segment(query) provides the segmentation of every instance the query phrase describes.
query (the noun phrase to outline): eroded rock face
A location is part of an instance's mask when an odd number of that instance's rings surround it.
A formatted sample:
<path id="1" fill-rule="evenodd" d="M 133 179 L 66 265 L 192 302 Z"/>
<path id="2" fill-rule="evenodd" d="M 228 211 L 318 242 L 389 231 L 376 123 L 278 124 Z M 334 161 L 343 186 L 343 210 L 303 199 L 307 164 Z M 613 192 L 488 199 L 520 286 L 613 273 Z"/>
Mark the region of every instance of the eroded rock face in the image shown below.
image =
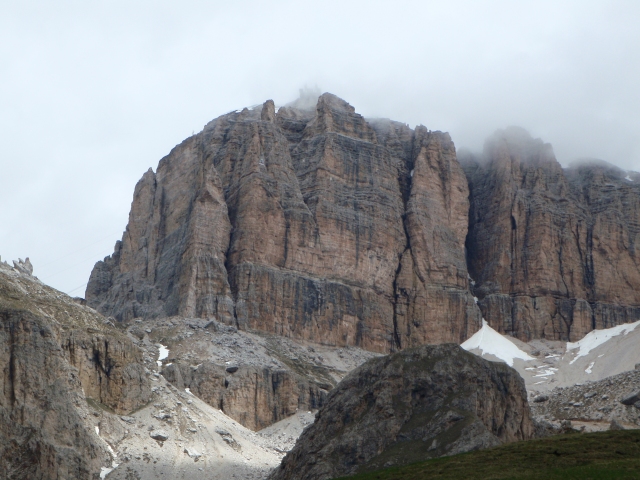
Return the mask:
<path id="1" fill-rule="evenodd" d="M 523 380 L 514 370 L 504 364 L 489 362 L 466 352 L 455 344 L 427 345 L 369 361 L 351 373 L 330 393 L 326 406 L 320 410 L 313 425 L 305 430 L 293 449 L 269 478 L 273 480 L 317 480 L 334 478 L 391 465 L 407 464 L 424 459 L 490 447 L 501 443 L 533 438 L 534 430 Z"/>
<path id="2" fill-rule="evenodd" d="M 2 390 L 0 397 L 0 468 L 3 472 L 3 478 L 16 479 L 30 478 L 57 479 L 75 478 L 90 479 L 98 471 L 108 453 L 83 422 L 82 405 L 85 401 L 81 393 L 81 384 L 76 374 L 66 361 L 51 329 L 39 318 L 27 312 L 4 309 L 0 309 L 0 368 L 3 373 Z"/>
<path id="3" fill-rule="evenodd" d="M 480 326 L 480 312 L 469 293 L 464 250 L 468 219 L 468 186 L 449 135 L 419 127 L 415 131 L 394 121 L 366 121 L 349 104 L 330 94 L 321 95 L 314 111 L 290 106 L 275 110 L 271 100 L 258 109 L 228 114 L 209 123 L 202 132 L 184 141 L 160 162 L 156 174 L 149 170 L 136 186 L 127 230 L 112 256 L 95 265 L 86 293 L 88 304 L 120 320 L 160 316 L 213 317 L 243 329 L 252 329 L 333 345 L 356 345 L 373 351 L 386 352 L 425 342 L 462 341 Z"/>
<path id="4" fill-rule="evenodd" d="M 2 377 L 0 396 L 0 468 L 4 478 L 79 479 L 98 479 L 101 465 L 110 463 L 111 457 L 104 442 L 95 434 L 93 425 L 89 422 L 88 401 L 98 402 L 105 408 L 124 413 L 145 404 L 151 397 L 149 382 L 145 375 L 140 353 L 124 335 L 108 324 L 106 319 L 89 308 L 79 305 L 72 299 L 46 286 L 26 272 L 20 272 L 0 263 L 0 370 Z"/>
<path id="5" fill-rule="evenodd" d="M 640 232 L 640 185 L 625 179 L 625 172 L 603 162 L 591 162 L 563 170 L 556 160 L 550 145 L 533 139 L 524 130 L 512 128 L 497 133 L 487 141 L 483 158 L 465 158 L 463 163 L 469 182 L 471 201 L 469 236 L 467 242 L 469 268 L 484 317 L 494 329 L 526 341 L 536 338 L 576 341 L 593 329 L 607 328 L 640 319 L 640 258 L 635 254 Z"/>
<path id="6" fill-rule="evenodd" d="M 297 104 L 276 110 L 270 100 L 257 109 L 227 114 L 209 123 L 202 132 L 184 141 L 161 161 L 155 174 L 150 169 L 136 186 L 127 231 L 111 256 L 95 265 L 85 294 L 90 305 L 120 320 L 172 316 L 215 318 L 230 325 L 331 345 L 355 345 L 372 351 L 387 352 L 426 343 L 461 342 L 478 329 L 483 315 L 493 328 L 523 340 L 542 338 L 576 341 L 594 328 L 604 328 L 640 319 L 640 260 L 635 254 L 640 228 L 640 178 L 627 179 L 623 171 L 599 162 L 562 170 L 550 146 L 514 127 L 497 133 L 487 141 L 483 157 L 465 156 L 463 169 L 457 160 L 454 144 L 446 134 L 387 120 L 366 120 L 340 98 L 324 93 L 313 110 Z M 475 283 L 470 294 L 469 272 Z"/>
<path id="7" fill-rule="evenodd" d="M 162 375 L 179 389 L 189 388 L 190 392 L 209 404 L 218 408 L 227 415 L 251 430 L 257 431 L 294 414 L 299 410 L 314 410 L 323 405 L 327 395 L 327 391 L 332 385 L 321 386 L 287 370 L 275 370 L 268 367 L 236 367 L 226 368 L 207 361 L 196 367 L 175 363 L 163 368 Z"/>

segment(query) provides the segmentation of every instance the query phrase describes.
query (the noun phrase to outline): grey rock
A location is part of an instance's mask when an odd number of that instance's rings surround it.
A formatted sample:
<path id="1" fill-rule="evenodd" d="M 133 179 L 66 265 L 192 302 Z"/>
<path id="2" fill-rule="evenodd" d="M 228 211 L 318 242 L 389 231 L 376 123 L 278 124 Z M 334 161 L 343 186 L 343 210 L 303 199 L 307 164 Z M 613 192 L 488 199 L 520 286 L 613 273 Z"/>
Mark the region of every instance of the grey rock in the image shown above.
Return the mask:
<path id="1" fill-rule="evenodd" d="M 32 276 L 33 271 L 33 267 L 28 256 L 24 261 L 21 259 L 18 259 L 17 263 L 15 260 L 13 261 L 14 267 L 17 270 L 21 273 L 27 275 Z"/>
<path id="2" fill-rule="evenodd" d="M 396 465 L 493 446 L 506 442 L 532 438 L 535 430 L 527 402 L 524 380 L 506 364 L 490 362 L 471 354 L 452 344 L 424 346 L 368 361 L 349 374 L 331 393 L 327 403 L 317 414 L 315 423 L 306 429 L 291 452 L 284 458 L 281 466 L 270 475 L 270 480 L 320 480 L 349 475 L 360 469 L 380 469 L 389 461 Z"/>
<path id="3" fill-rule="evenodd" d="M 533 402 L 538 403 L 545 402 L 549 400 L 549 396 L 547 395 L 537 395 L 533 400 Z"/>
<path id="4" fill-rule="evenodd" d="M 194 461 L 198 461 L 202 456 L 203 455 L 196 450 L 197 449 L 187 447 L 183 449 L 185 454 L 186 453 L 189 457 L 194 459 Z"/>
<path id="5" fill-rule="evenodd" d="M 625 428 L 619 423 L 617 419 L 613 418 L 610 423 L 609 430 L 624 430 Z"/>
<path id="6" fill-rule="evenodd" d="M 168 440 L 169 436 L 165 431 L 161 430 L 151 431 L 150 436 L 151 438 L 158 441 L 163 441 L 161 442 Z"/>
<path id="7" fill-rule="evenodd" d="M 226 372 L 230 373 L 234 373 L 237 372 L 239 367 L 237 366 L 229 366 L 226 368 Z"/>
<path id="8" fill-rule="evenodd" d="M 623 397 L 620 401 L 622 404 L 627 405 L 633 405 L 637 402 L 640 401 L 640 391 L 637 391 L 630 393 Z"/>

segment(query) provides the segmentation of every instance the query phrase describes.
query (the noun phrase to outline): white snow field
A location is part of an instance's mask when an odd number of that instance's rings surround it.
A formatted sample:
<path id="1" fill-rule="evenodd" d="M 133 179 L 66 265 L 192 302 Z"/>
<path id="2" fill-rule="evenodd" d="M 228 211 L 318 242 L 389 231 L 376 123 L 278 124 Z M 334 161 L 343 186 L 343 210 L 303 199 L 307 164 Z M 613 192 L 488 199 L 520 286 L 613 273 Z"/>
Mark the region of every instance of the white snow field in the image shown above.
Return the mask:
<path id="1" fill-rule="evenodd" d="M 490 327 L 484 319 L 482 328 L 460 346 L 465 350 L 470 351 L 475 349 L 480 350 L 482 356 L 487 353 L 494 356 L 511 366 L 514 364 L 514 359 L 531 360 L 535 360 L 534 358 L 523 351 L 507 337 L 502 335 Z"/>
<path id="2" fill-rule="evenodd" d="M 600 330 L 594 330 L 577 342 L 569 343 L 560 341 L 536 340 L 526 343 L 499 333 L 493 329 L 483 320 L 483 327 L 460 346 L 466 350 L 492 361 L 502 361 L 517 370 L 523 378 L 528 390 L 539 392 L 550 390 L 556 387 L 564 387 L 591 381 L 597 381 L 627 371 L 634 370 L 636 364 L 640 363 L 640 321 Z"/>
<path id="3" fill-rule="evenodd" d="M 566 346 L 567 353 L 574 350 L 578 350 L 575 352 L 571 352 L 576 355 L 570 363 L 572 364 L 579 358 L 588 355 L 592 350 L 608 341 L 612 338 L 619 335 L 625 335 L 633 330 L 640 325 L 640 321 L 633 323 L 619 325 L 608 329 L 594 330 L 590 332 L 580 340 L 573 343 L 569 342 Z"/>

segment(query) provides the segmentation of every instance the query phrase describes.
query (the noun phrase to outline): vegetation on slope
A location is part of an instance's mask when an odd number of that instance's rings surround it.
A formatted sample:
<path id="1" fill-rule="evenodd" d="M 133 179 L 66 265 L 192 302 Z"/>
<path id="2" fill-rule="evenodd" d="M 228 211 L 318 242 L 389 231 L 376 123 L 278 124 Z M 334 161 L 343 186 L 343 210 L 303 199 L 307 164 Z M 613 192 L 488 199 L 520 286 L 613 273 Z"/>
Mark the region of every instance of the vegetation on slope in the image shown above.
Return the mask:
<path id="1" fill-rule="evenodd" d="M 624 430 L 582 434 L 570 434 L 523 442 L 514 443 L 490 449 L 431 460 L 402 467 L 395 467 L 374 472 L 359 474 L 348 478 L 352 480 L 415 480 L 422 479 L 437 480 L 460 479 L 470 480 L 509 479 L 544 480 L 565 479 L 595 480 L 616 479 L 640 479 L 640 430 Z"/>

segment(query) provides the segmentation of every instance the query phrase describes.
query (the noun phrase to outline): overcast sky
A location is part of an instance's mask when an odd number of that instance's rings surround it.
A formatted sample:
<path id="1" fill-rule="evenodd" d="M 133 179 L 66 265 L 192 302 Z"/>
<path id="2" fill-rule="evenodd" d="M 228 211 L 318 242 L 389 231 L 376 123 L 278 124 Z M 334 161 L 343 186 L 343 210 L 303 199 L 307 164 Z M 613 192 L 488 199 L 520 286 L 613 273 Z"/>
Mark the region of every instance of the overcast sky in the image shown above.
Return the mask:
<path id="1" fill-rule="evenodd" d="M 30 256 L 38 278 L 63 291 L 82 297 L 93 263 L 112 252 L 125 227 L 136 181 L 178 143 L 220 114 L 272 98 L 278 106 L 295 99 L 301 86 L 316 86 L 344 98 L 365 116 L 380 116 L 450 132 L 456 146 L 479 150 L 489 133 L 509 125 L 520 125 L 552 145 L 561 164 L 582 157 L 601 158 L 626 169 L 640 170 L 640 1 L 513 1 L 254 1 L 165 1 L 65 0 L 33 2 L 0 0 L 0 254 L 5 261 Z"/>

